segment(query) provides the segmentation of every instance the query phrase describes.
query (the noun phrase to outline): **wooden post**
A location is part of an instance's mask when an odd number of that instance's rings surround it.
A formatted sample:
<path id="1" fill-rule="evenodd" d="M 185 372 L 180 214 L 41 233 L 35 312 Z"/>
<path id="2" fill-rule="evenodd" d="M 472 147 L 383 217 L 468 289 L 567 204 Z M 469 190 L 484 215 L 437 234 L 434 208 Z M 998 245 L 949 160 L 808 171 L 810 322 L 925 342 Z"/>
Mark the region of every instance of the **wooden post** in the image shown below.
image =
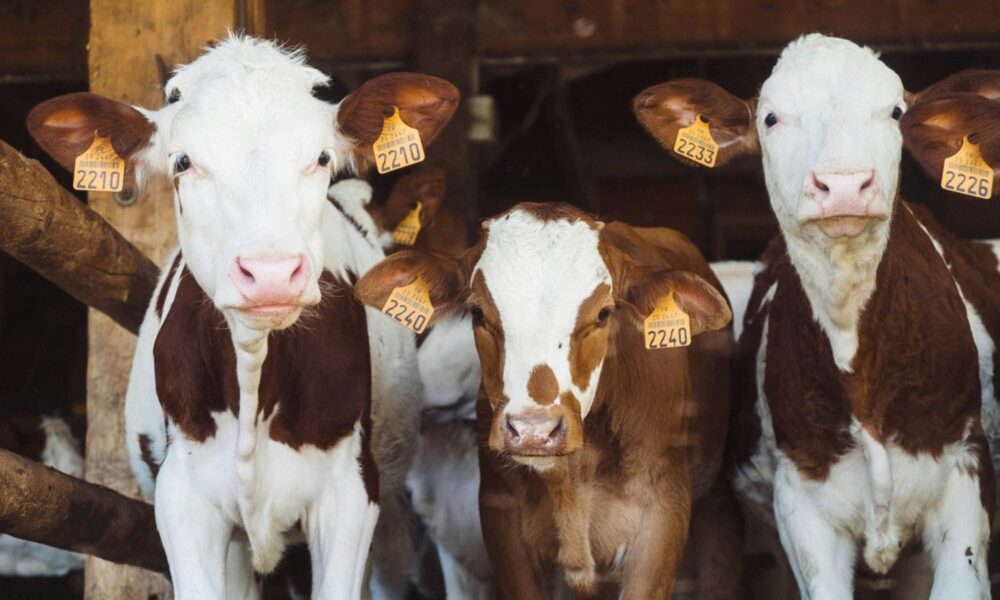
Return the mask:
<path id="1" fill-rule="evenodd" d="M 476 155 L 478 148 L 468 140 L 469 116 L 467 99 L 474 90 L 473 79 L 474 60 L 477 52 L 476 33 L 477 2 L 473 0 L 419 0 L 416 4 L 417 25 L 416 46 L 416 67 L 418 71 L 444 78 L 457 86 L 462 95 L 462 102 L 451 121 L 429 150 L 427 165 L 441 168 L 445 172 L 447 184 L 445 199 L 434 227 L 428 230 L 425 242 L 433 249 L 455 255 L 466 249 L 472 224 L 477 217 L 478 177 Z"/>
<path id="2" fill-rule="evenodd" d="M 169 66 L 191 61 L 209 41 L 223 37 L 235 24 L 238 0 L 90 0 L 89 70 L 91 91 L 121 101 L 153 108 L 161 106 L 163 99 L 157 64 L 157 55 Z M 86 478 L 133 497 L 140 494 L 129 469 L 123 427 L 124 397 L 136 338 L 101 313 L 90 310 L 89 341 L 86 460 Z M 165 180 L 152 181 L 134 206 L 120 207 L 109 193 L 95 193 L 90 195 L 90 206 L 159 265 L 176 240 L 171 189 Z M 164 577 L 134 568 L 117 565 L 95 558 L 87 558 L 85 596 L 87 600 L 169 598 L 170 586 Z"/>
<path id="3" fill-rule="evenodd" d="M 161 572 L 167 571 L 167 561 L 155 526 L 153 506 L 128 498 L 105 487 L 91 484 L 5 450 L 0 450 L 0 527 L 5 533 L 28 540 Z"/>

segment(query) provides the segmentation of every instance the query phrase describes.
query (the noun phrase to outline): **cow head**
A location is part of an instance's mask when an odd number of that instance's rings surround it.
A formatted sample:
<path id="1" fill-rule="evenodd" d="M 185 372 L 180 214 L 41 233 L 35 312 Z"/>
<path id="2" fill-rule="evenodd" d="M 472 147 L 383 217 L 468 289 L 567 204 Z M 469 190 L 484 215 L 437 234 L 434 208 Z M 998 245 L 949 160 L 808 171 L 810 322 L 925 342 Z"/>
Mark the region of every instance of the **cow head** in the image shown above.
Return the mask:
<path id="1" fill-rule="evenodd" d="M 373 160 L 371 145 L 381 132 L 384 117 L 398 107 L 402 120 L 419 131 L 425 145 L 437 135 L 457 107 L 458 91 L 446 81 L 427 76 L 399 73 L 374 78 L 336 106 L 313 97 L 313 88 L 328 84 L 328 77 L 306 65 L 303 52 L 286 50 L 269 41 L 232 35 L 189 64 L 179 68 L 165 86 L 166 105 L 157 111 L 136 108 L 89 93 L 65 95 L 39 104 L 28 117 L 29 130 L 42 147 L 68 169 L 91 144 L 95 134 L 110 138 L 118 154 L 127 161 L 128 173 L 137 179 L 164 174 L 173 182 L 179 241 L 189 270 L 217 308 L 251 330 L 264 331 L 291 326 L 304 308 L 320 301 L 319 278 L 324 268 L 321 217 L 331 173 L 348 168 L 364 173 Z"/>
<path id="2" fill-rule="evenodd" d="M 454 311 L 470 311 L 482 370 L 482 388 L 493 410 L 488 447 L 539 469 L 551 466 L 553 458 L 578 451 L 583 445 L 583 423 L 594 403 L 604 362 L 621 328 L 640 328 L 659 298 L 672 291 L 678 303 L 691 316 L 692 334 L 722 328 L 731 318 L 725 300 L 709 283 L 687 272 L 637 265 L 605 235 L 604 224 L 567 205 L 521 204 L 483 224 L 484 233 L 479 243 L 457 259 L 426 251 L 407 250 L 396 253 L 372 269 L 357 283 L 356 294 L 363 302 L 380 309 L 394 288 L 410 284 L 419 276 L 428 283 L 435 319 Z"/>
<path id="3" fill-rule="evenodd" d="M 743 100 L 708 82 L 691 79 L 651 87 L 638 96 L 633 105 L 640 122 L 664 145 L 672 148 L 679 128 L 689 126 L 699 114 L 709 118 L 710 129 L 720 147 L 719 164 L 743 153 L 761 153 L 771 204 L 786 238 L 827 246 L 834 240 L 886 234 L 896 195 L 902 144 L 899 121 L 906 109 L 902 81 L 873 51 L 842 39 L 813 34 L 804 36 L 786 47 L 756 99 Z"/>

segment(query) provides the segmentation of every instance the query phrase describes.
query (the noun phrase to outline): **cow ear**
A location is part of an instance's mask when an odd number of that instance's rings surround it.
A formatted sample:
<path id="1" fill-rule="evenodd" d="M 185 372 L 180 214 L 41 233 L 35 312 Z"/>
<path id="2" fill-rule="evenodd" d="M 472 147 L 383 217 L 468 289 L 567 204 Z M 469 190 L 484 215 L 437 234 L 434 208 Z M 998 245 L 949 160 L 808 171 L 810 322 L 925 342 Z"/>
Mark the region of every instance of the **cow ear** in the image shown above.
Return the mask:
<path id="1" fill-rule="evenodd" d="M 965 93 L 972 94 L 986 99 L 995 101 L 1000 100 L 1000 70 L 969 69 L 951 75 L 915 94 L 913 99 L 917 101 L 938 96 Z"/>
<path id="2" fill-rule="evenodd" d="M 453 258 L 429 251 L 409 249 L 394 253 L 367 272 L 355 285 L 355 297 L 364 304 L 381 310 L 395 288 L 403 287 L 411 284 L 420 276 L 427 285 L 430 300 L 434 310 L 430 323 L 459 308 L 463 303 L 468 291 L 464 280 L 459 262 Z"/>
<path id="3" fill-rule="evenodd" d="M 993 168 L 994 176 L 993 196 L 997 196 L 1000 191 L 1000 104 L 977 94 L 967 93 L 920 96 L 901 118 L 900 124 L 905 147 L 928 174 L 935 180 L 941 180 L 944 161 L 958 152 L 965 137 L 970 136 L 971 141 L 979 145 L 980 152 L 985 162 Z"/>
<path id="4" fill-rule="evenodd" d="M 341 102 L 337 115 L 338 124 L 341 132 L 351 139 L 358 174 L 365 174 L 374 161 L 372 146 L 381 133 L 385 117 L 393 115 L 395 107 L 399 109 L 400 118 L 405 124 L 418 130 L 423 145 L 428 145 L 434 140 L 451 118 L 458 106 L 460 95 L 458 89 L 450 83 L 442 79 L 426 75 L 410 73 L 389 73 L 368 81 Z"/>
<path id="5" fill-rule="evenodd" d="M 441 207 L 444 198 L 445 188 L 445 173 L 439 168 L 426 168 L 419 171 L 405 175 L 394 186 L 382 210 L 382 226 L 385 231 L 393 230 L 416 206 L 419 201 L 421 208 L 419 216 L 422 229 L 426 228 L 433 224 L 435 218 Z"/>
<path id="6" fill-rule="evenodd" d="M 67 170 L 72 171 L 77 157 L 89 149 L 96 135 L 110 138 L 112 145 L 119 156 L 125 159 L 128 172 L 136 166 L 141 151 L 148 147 L 156 130 L 156 125 L 134 107 L 87 92 L 80 92 L 57 97 L 41 103 L 33 108 L 27 118 L 28 130 L 41 148 Z"/>
<path id="7" fill-rule="evenodd" d="M 716 288 L 700 277 L 687 271 L 640 267 L 630 269 L 624 278 L 619 296 L 616 301 L 622 311 L 635 327 L 642 330 L 645 320 L 654 309 L 659 300 L 672 292 L 676 303 L 689 317 L 692 335 L 723 328 L 733 319 L 729 305 L 725 298 Z"/>
<path id="8" fill-rule="evenodd" d="M 640 93 L 633 101 L 633 109 L 639 122 L 672 155 L 679 129 L 692 125 L 699 116 L 707 118 L 712 137 L 719 146 L 718 164 L 723 164 L 742 154 L 759 154 L 760 150 L 754 122 L 756 100 L 742 100 L 714 83 L 698 79 L 682 79 L 653 86 Z"/>

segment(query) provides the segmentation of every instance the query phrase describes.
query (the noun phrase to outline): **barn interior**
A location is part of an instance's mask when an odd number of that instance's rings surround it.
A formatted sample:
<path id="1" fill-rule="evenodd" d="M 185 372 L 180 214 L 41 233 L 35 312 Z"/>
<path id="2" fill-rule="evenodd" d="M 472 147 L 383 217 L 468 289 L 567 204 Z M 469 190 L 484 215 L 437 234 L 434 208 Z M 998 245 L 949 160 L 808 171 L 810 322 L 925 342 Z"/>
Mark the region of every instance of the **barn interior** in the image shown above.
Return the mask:
<path id="1" fill-rule="evenodd" d="M 0 139 L 44 165 L 66 190 L 73 186 L 69 175 L 35 146 L 24 125 L 27 112 L 40 101 L 61 94 L 89 89 L 130 102 L 160 107 L 163 71 L 193 58 L 199 49 L 231 28 L 305 47 L 311 63 L 333 77 L 327 96 L 336 101 L 374 75 L 402 69 L 441 76 L 460 87 L 464 101 L 447 131 L 428 151 L 427 164 L 444 170 L 448 186 L 442 211 L 425 234 L 428 246 L 455 254 L 475 240 L 480 221 L 524 200 L 568 202 L 608 220 L 680 229 L 712 260 L 755 259 L 778 230 L 769 208 L 759 161 L 749 157 L 718 169 L 692 168 L 674 160 L 640 127 L 631 110 L 632 99 L 647 86 L 681 77 L 709 78 L 741 97 L 753 97 L 785 44 L 801 34 L 816 31 L 845 37 L 877 49 L 910 91 L 918 91 L 952 73 L 969 68 L 1000 68 L 1000 0 L 987 0 L 353 0 L 176 0 L 168 4 L 147 0 L 0 0 Z M 88 478 L 131 494 L 118 422 L 107 415 L 119 412 L 133 337 L 13 257 L 0 250 L 0 410 L 13 415 L 38 410 L 66 416 L 85 450 Z M 74 192 L 158 262 L 175 240 L 168 192 L 158 188 L 136 199 Z M 928 206 L 942 223 L 963 238 L 1000 237 L 1000 209 L 996 203 L 946 193 L 903 153 L 902 196 Z M 133 589 L 157 598 L 162 584 L 142 583 L 142 572 L 103 563 L 61 578 L 2 578 L 0 596 L 7 598 L 110 598 L 109 589 Z M 378 200 L 405 172 L 371 177 Z M 871 598 L 888 595 L 892 580 L 871 581 Z"/>

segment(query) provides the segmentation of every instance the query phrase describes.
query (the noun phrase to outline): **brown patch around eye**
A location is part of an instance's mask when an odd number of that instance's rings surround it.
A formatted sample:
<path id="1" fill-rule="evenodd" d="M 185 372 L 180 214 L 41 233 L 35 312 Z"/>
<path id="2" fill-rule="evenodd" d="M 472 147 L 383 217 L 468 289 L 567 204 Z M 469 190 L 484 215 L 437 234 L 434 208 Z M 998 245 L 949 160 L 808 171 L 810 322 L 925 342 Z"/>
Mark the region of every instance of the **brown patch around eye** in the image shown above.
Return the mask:
<path id="1" fill-rule="evenodd" d="M 571 376 L 574 384 L 582 391 L 586 390 L 590 383 L 590 378 L 593 371 L 607 354 L 609 328 L 605 327 L 595 327 L 599 313 L 609 303 L 611 288 L 606 284 L 599 284 L 581 305 L 577 316 L 575 330 L 571 339 L 569 356 Z"/>
<path id="2" fill-rule="evenodd" d="M 531 373 L 527 385 L 528 395 L 539 404 L 546 405 L 550 404 L 554 401 L 558 394 L 559 388 L 557 380 L 551 368 L 545 364 L 540 364 L 535 366 Z"/>
<path id="3" fill-rule="evenodd" d="M 484 315 L 483 321 L 490 324 L 486 327 L 475 327 L 474 332 L 477 350 L 479 354 L 481 366 L 483 387 L 488 397 L 493 402 L 500 398 L 503 392 L 503 368 L 505 361 L 502 324 L 491 295 L 486 285 L 481 270 L 474 275 L 471 287 L 473 296 Z"/>

